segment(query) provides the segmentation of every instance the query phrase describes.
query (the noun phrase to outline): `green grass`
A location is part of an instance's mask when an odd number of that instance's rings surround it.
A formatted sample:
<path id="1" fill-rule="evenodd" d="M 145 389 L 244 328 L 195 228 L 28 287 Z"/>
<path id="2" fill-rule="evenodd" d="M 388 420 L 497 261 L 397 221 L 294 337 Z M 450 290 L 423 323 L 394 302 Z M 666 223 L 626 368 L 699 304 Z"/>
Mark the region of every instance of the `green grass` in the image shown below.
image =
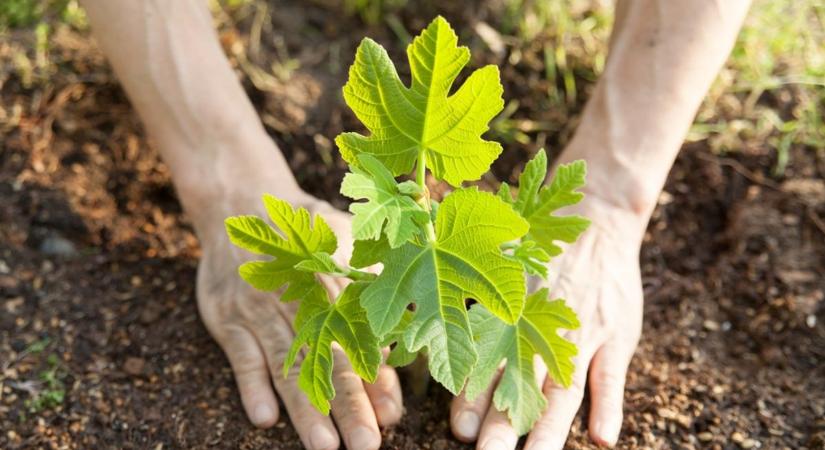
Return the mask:
<path id="1" fill-rule="evenodd" d="M 38 376 L 39 380 L 42 384 L 42 388 L 25 401 L 25 405 L 31 414 L 38 414 L 44 410 L 57 408 L 58 406 L 62 405 L 65 399 L 65 385 L 63 380 L 66 376 L 61 366 L 59 357 L 55 354 L 50 354 L 47 358 L 47 363 L 48 367 L 40 372 Z"/>
<path id="2" fill-rule="evenodd" d="M 820 0 L 755 0 L 732 54 L 710 91 L 691 130 L 689 140 L 705 140 L 713 150 L 720 152 L 738 151 L 748 142 L 764 142 L 777 151 L 775 174 L 780 175 L 788 161 L 791 146 L 825 148 L 825 28 L 825 4 Z M 491 24 L 511 43 L 511 54 L 528 48 L 538 42 L 543 43 L 544 77 L 548 79 L 548 107 L 558 109 L 565 116 L 573 116 L 580 107 L 583 87 L 594 82 L 604 67 L 613 13 L 610 2 L 591 0 L 502 0 L 501 13 L 488 19 L 499 21 Z M 377 0 L 349 0 L 359 14 L 369 13 L 374 22 L 383 14 L 385 22 L 395 14 L 387 11 L 386 2 Z M 504 139 L 525 143 L 531 137 L 505 115 L 495 122 L 496 131 Z M 564 124 L 545 124 L 534 127 L 540 130 L 561 128 Z M 408 4 L 406 13 L 414 13 L 414 5 Z"/>
<path id="3" fill-rule="evenodd" d="M 711 90 L 691 133 L 692 139 L 708 139 L 714 149 L 722 152 L 735 151 L 742 141 L 764 141 L 777 150 L 777 162 L 774 173 L 780 175 L 788 162 L 790 146 L 796 145 L 822 149 L 825 144 L 825 43 L 825 4 L 817 0 L 781 1 L 756 0 L 727 64 Z M 790 107 L 777 110 L 776 104 Z"/>
<path id="4" fill-rule="evenodd" d="M 31 27 L 43 24 L 53 16 L 62 21 L 78 28 L 86 27 L 86 19 L 76 0 L 1 0 L 0 5 L 0 31 L 9 29 Z"/>
<path id="5" fill-rule="evenodd" d="M 707 96 L 688 137 L 692 141 L 702 140 L 719 153 L 737 151 L 751 143 L 768 146 L 777 152 L 775 174 L 780 176 L 788 162 L 791 147 L 825 149 L 825 4 L 820 0 L 755 0 L 732 54 Z M 547 79 L 546 107 L 556 111 L 554 124 L 511 119 L 520 105 L 513 100 L 494 126 L 500 138 L 527 145 L 537 134 L 563 129 L 581 107 L 585 89 L 597 79 L 604 67 L 613 11 L 608 2 L 595 0 L 502 0 L 482 6 L 493 11 L 486 20 L 500 32 L 507 43 L 511 60 L 520 53 L 538 52 L 543 62 L 542 76 Z M 12 28 L 29 28 L 33 30 L 34 57 L 16 64 L 24 79 L 48 77 L 48 45 L 52 30 L 65 23 L 79 30 L 87 27 L 86 19 L 76 0 L 0 0 L 0 38 Z M 401 41 L 410 38 L 400 18 L 420 14 L 422 6 L 407 0 L 344 0 L 345 9 L 370 24 L 384 23 Z M 230 9 L 240 9 L 261 0 L 211 0 Z M 293 66 L 272 66 L 280 79 L 288 76 Z"/>
<path id="6" fill-rule="evenodd" d="M 722 152 L 739 150 L 745 141 L 764 141 L 778 152 L 775 174 L 780 175 L 788 161 L 790 146 L 797 145 L 818 148 L 825 147 L 825 26 L 825 4 L 818 0 L 755 0 L 730 58 L 711 89 L 691 131 L 690 140 L 706 140 L 714 150 Z M 545 76 L 551 81 L 548 95 L 554 107 L 565 108 L 576 103 L 578 96 L 577 79 L 596 77 L 603 69 L 612 20 L 612 10 L 604 8 L 603 3 L 587 0 L 553 0 L 540 2 L 527 0 L 508 0 L 501 31 L 527 42 L 543 35 L 551 42 L 545 49 Z"/>

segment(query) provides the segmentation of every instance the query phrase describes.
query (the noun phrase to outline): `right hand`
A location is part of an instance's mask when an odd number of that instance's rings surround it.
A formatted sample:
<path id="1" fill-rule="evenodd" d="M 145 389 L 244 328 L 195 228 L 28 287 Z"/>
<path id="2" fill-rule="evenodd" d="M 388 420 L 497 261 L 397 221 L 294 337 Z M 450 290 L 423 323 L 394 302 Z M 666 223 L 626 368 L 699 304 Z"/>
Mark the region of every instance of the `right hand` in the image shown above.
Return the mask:
<path id="1" fill-rule="evenodd" d="M 331 419 L 318 412 L 297 385 L 298 367 L 291 369 L 287 378 L 282 377 L 282 366 L 294 336 L 292 326 L 298 302 L 282 303 L 273 295 L 258 291 L 249 286 L 238 276 L 237 267 L 251 256 L 231 245 L 224 231 L 221 220 L 219 225 L 198 226 L 198 230 L 210 230 L 200 237 L 203 253 L 198 269 L 197 292 L 199 310 L 206 327 L 225 352 L 232 367 L 245 411 L 252 423 L 261 428 L 271 427 L 279 420 L 279 410 L 276 393 L 284 403 L 292 423 L 306 448 L 316 450 L 337 449 L 340 444 L 339 434 L 349 449 L 378 449 L 381 438 L 379 427 L 396 423 L 402 415 L 402 397 L 397 375 L 390 366 L 380 366 L 376 383 L 365 383 L 353 371 L 345 355 L 338 349 L 335 353 L 333 378 L 336 394 L 330 405 L 338 430 Z M 339 238 L 339 250 L 334 256 L 345 264 L 352 250 L 350 215 L 335 209 L 325 202 L 306 196 L 306 200 L 294 206 L 303 206 L 313 213 L 320 213 Z M 321 279 L 333 298 L 339 294 L 344 285 L 341 279 L 325 278 Z M 260 213 L 261 204 L 233 205 L 234 210 Z"/>

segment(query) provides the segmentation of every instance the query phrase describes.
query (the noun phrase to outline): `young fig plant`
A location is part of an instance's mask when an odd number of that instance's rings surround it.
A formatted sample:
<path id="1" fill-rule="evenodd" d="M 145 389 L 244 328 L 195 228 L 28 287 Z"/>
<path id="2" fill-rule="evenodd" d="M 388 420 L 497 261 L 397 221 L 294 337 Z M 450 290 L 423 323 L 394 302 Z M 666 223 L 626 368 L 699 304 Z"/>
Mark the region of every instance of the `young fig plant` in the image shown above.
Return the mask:
<path id="1" fill-rule="evenodd" d="M 558 209 L 581 202 L 586 168 L 582 160 L 558 167 L 552 181 L 546 186 L 547 158 L 543 149 L 524 167 L 516 197 L 504 182 L 496 195 L 462 184 L 479 179 L 503 150 L 499 143 L 481 138 L 504 105 L 498 68 L 490 65 L 474 71 L 451 95 L 454 81 L 471 57 L 468 48 L 457 46 L 457 36 L 444 17 L 437 17 L 407 48 L 412 79 L 408 86 L 401 80 L 385 49 L 367 37 L 360 43 L 343 92 L 346 103 L 368 130 L 368 135 L 346 131 L 335 140 L 351 171 L 343 180 L 340 192 L 355 201 L 351 205 L 354 251 L 347 267 L 333 261 L 338 239 L 323 219 L 266 194 L 263 201 L 274 228 L 256 216 L 229 217 L 226 221 L 227 234 L 235 245 L 272 259 L 244 263 L 239 269 L 240 276 L 254 287 L 266 291 L 281 291 L 280 301 L 300 301 L 294 325 L 296 336 L 284 365 L 286 375 L 302 349 L 307 349 L 300 367 L 299 384 L 313 404 L 326 415 L 335 392 L 332 382 L 332 343 L 340 345 L 356 373 L 369 383 L 375 380 L 384 347 L 392 347 L 386 363 L 398 366 L 410 363 L 420 354 L 426 355 L 431 376 L 451 392 L 476 397 L 493 383 L 498 368 L 503 368 L 493 398 L 496 408 L 506 412 L 520 435 L 530 430 L 546 405 L 534 373 L 534 357 L 540 356 L 556 384 L 570 386 L 577 348 L 557 333 L 579 327 L 575 313 L 561 299 L 551 300 L 547 289 L 527 291 L 527 276 L 548 277 L 547 263 L 563 251 L 557 242 L 573 243 L 590 223 L 584 217 L 554 215 Z M 455 188 L 439 203 L 431 199 L 425 183 L 427 172 Z M 351 278 L 352 282 L 336 299 L 331 299 L 318 278 L 322 276 Z M 384 267 L 379 275 L 359 270 L 379 263 Z M 415 181 L 397 181 L 401 175 L 410 175 Z"/>

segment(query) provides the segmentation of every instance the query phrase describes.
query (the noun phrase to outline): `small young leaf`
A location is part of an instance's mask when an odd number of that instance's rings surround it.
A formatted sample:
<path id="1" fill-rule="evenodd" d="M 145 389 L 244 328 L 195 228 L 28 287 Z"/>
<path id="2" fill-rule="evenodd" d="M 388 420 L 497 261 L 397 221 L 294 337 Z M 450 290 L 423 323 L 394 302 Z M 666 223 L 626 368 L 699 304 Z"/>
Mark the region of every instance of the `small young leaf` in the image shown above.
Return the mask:
<path id="1" fill-rule="evenodd" d="M 301 300 L 296 315 L 294 326 L 299 327 L 308 319 L 329 305 L 329 296 L 314 274 L 299 270 L 297 266 L 304 262 L 313 261 L 316 254 L 331 254 L 337 249 L 337 239 L 322 217 L 315 215 L 313 228 L 308 210 L 301 208 L 296 210 L 286 202 L 269 195 L 264 195 L 263 200 L 267 213 L 283 235 L 256 216 L 244 216 L 230 217 L 225 220 L 226 230 L 231 242 L 254 253 L 273 256 L 272 260 L 247 262 L 241 265 L 238 270 L 241 277 L 255 288 L 265 291 L 275 291 L 287 284 L 287 288 L 279 298 L 283 301 Z"/>
<path id="2" fill-rule="evenodd" d="M 313 316 L 297 329 L 295 338 L 284 362 L 284 376 L 286 377 L 290 367 L 294 364 L 299 350 L 305 345 L 309 348 L 305 358 L 301 364 L 298 385 L 307 395 L 311 403 L 323 414 L 328 414 L 330 407 L 329 402 L 335 395 L 332 379 L 333 364 L 332 343 L 336 342 L 342 347 L 355 373 L 368 382 L 374 382 L 381 362 L 381 353 L 378 339 L 372 333 L 358 299 L 367 283 L 362 282 L 356 282 L 347 286 L 337 301 Z"/>
<path id="3" fill-rule="evenodd" d="M 466 387 L 466 396 L 471 400 L 487 389 L 502 361 L 507 360 L 492 401 L 499 411 L 507 411 L 511 422 L 518 434 L 522 435 L 527 433 L 545 409 L 546 401 L 534 373 L 534 355 L 539 354 L 547 366 L 549 374 L 557 384 L 567 387 L 571 384 L 574 367 L 572 359 L 577 353 L 576 346 L 558 335 L 558 329 L 577 329 L 579 323 L 573 310 L 566 306 L 563 300 L 547 301 L 548 290 L 542 289 L 527 297 L 523 314 L 517 325 L 509 325 L 499 320 L 480 305 L 471 307 L 470 316 L 473 332 L 477 336 L 476 345 L 479 360 Z"/>
<path id="4" fill-rule="evenodd" d="M 507 182 L 502 182 L 499 187 L 499 189 L 497 192 L 497 196 L 503 201 L 508 204 L 513 205 L 514 202 L 510 188 Z"/>
<path id="5" fill-rule="evenodd" d="M 428 347 L 430 371 L 433 377 L 454 394 L 460 391 L 475 362 L 475 357 L 465 303 L 466 298 L 474 298 L 507 323 L 515 323 L 521 314 L 525 289 L 524 274 L 520 263 L 502 255 L 499 247 L 502 243 L 519 238 L 527 231 L 527 223 L 509 206 L 493 195 L 470 188 L 453 191 L 441 204 L 435 226 L 437 241 L 423 246 L 410 243 L 392 251 L 384 262 L 384 272 L 365 290 L 361 300 L 373 330 L 380 338 L 392 332 L 411 303 L 417 304 L 412 321 L 405 331 L 403 343 L 407 351 L 415 352 Z"/>
<path id="6" fill-rule="evenodd" d="M 353 199 L 367 199 L 367 203 L 352 203 L 349 210 L 354 214 L 352 225 L 353 237 L 358 240 L 379 239 L 383 228 L 391 248 L 397 248 L 419 231 L 419 224 L 428 221 L 428 213 L 411 198 L 398 192 L 398 185 L 390 172 L 375 158 L 367 154 L 358 155 L 359 166 L 352 166 L 353 172 L 346 175 L 341 186 L 341 193 Z"/>
<path id="7" fill-rule="evenodd" d="M 337 247 L 337 239 L 322 217 L 315 215 L 313 227 L 308 211 L 304 208 L 294 209 L 287 202 L 265 194 L 263 201 L 269 216 L 283 235 L 255 216 L 241 216 L 226 218 L 225 225 L 230 241 L 237 246 L 258 254 L 274 256 L 274 259 L 267 261 L 255 261 L 244 263 L 239 269 L 240 276 L 255 288 L 265 291 L 275 291 L 287 283 L 288 287 L 280 299 L 287 301 L 298 299 L 313 289 L 318 282 L 312 274 L 298 270 L 296 266 L 303 261 L 312 260 L 316 253 L 333 254 Z"/>
<path id="8" fill-rule="evenodd" d="M 537 197 L 539 190 L 547 175 L 547 157 L 544 149 L 540 149 L 534 158 L 528 162 L 519 178 L 519 188 L 514 206 L 517 211 L 524 213 L 527 206 L 533 206 L 534 202 Z"/>
<path id="9" fill-rule="evenodd" d="M 513 251 L 512 257 L 520 263 L 529 274 L 547 279 L 548 269 L 546 265 L 551 259 L 550 255 L 542 248 L 537 246 L 537 242 L 530 240 L 524 240 L 516 246 Z"/>
<path id="10" fill-rule="evenodd" d="M 559 165 L 550 186 L 541 186 L 547 174 L 547 161 L 545 152 L 541 149 L 534 159 L 528 162 L 519 179 L 519 190 L 514 207 L 530 224 L 530 231 L 528 235 L 532 239 L 551 256 L 556 256 L 561 253 L 561 248 L 553 241 L 574 242 L 589 225 L 590 221 L 578 215 L 558 216 L 551 215 L 557 209 L 578 203 L 585 196 L 576 190 L 584 186 L 587 165 L 581 160 L 566 164 Z"/>
<path id="11" fill-rule="evenodd" d="M 328 253 L 318 252 L 313 254 L 312 259 L 304 260 L 296 264 L 295 268 L 301 271 L 313 273 L 320 273 L 338 276 L 344 276 L 345 274 Z"/>
<path id="12" fill-rule="evenodd" d="M 417 159 L 423 157 L 435 177 L 457 187 L 465 180 L 478 180 L 503 149 L 499 143 L 484 140 L 479 136 L 488 130 L 489 121 L 503 109 L 502 88 L 497 67 L 487 66 L 472 73 L 454 95 L 449 96 L 450 88 L 461 70 L 471 58 L 467 47 L 457 47 L 457 36 L 445 19 L 438 17 L 406 48 L 413 80 L 408 89 L 400 79 L 392 62 L 384 49 L 366 37 L 358 47 L 355 62 L 350 69 L 348 81 L 343 90 L 346 102 L 371 133 L 369 137 L 349 132 L 340 135 L 335 139 L 344 159 L 351 164 L 360 164 L 355 156 L 366 153 L 375 156 L 396 175 L 410 173 Z"/>

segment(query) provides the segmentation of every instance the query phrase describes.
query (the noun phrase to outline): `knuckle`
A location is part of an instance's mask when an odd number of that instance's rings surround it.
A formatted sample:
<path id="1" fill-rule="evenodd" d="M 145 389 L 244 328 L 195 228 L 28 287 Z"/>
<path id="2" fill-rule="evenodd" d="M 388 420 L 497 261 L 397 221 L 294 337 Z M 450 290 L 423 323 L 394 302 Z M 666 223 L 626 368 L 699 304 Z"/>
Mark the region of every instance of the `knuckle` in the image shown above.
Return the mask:
<path id="1" fill-rule="evenodd" d="M 233 370 L 239 378 L 254 373 L 266 370 L 265 364 L 260 356 L 250 352 L 241 352 L 234 355 L 231 362 L 232 362 Z"/>
<path id="2" fill-rule="evenodd" d="M 289 352 L 288 346 L 278 343 L 271 346 L 268 350 L 269 359 L 273 368 L 280 368 L 284 363 Z M 296 358 L 296 363 L 299 364 L 301 363 L 303 359 L 302 355 L 298 354 Z"/>
<path id="3" fill-rule="evenodd" d="M 593 383 L 599 386 L 599 389 L 609 391 L 622 390 L 625 382 L 625 375 L 615 370 L 600 370 L 593 374 Z"/>

